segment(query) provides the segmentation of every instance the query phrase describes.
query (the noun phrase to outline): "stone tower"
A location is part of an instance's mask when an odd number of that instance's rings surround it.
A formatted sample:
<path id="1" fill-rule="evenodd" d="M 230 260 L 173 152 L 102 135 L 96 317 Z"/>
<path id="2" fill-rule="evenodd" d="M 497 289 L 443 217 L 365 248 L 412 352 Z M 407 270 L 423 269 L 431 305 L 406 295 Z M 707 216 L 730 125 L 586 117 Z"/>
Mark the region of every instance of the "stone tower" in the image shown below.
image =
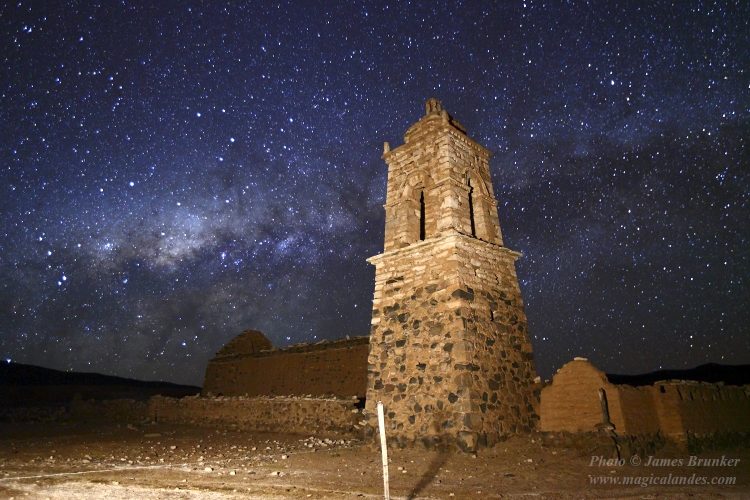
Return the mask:
<path id="1" fill-rule="evenodd" d="M 376 426 L 376 401 L 384 402 L 388 437 L 401 442 L 456 443 L 467 452 L 511 433 L 528 432 L 535 424 L 533 381 L 536 376 L 515 263 L 520 254 L 504 247 L 489 170 L 490 152 L 466 135 L 466 130 L 443 109 L 439 100 L 431 99 L 426 102 L 426 115 L 406 131 L 404 144 L 392 150 L 386 142 L 383 155 L 388 167 L 384 252 L 367 260 L 376 267 L 368 373 L 367 408 L 372 426 Z"/>

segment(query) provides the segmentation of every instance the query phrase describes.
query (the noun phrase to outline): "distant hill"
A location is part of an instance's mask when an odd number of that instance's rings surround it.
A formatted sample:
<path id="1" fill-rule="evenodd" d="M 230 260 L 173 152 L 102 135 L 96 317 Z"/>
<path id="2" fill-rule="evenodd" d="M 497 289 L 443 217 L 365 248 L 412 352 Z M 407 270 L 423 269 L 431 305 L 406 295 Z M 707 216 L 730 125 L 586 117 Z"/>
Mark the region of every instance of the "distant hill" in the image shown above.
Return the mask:
<path id="1" fill-rule="evenodd" d="M 660 370 L 645 374 L 631 375 L 607 374 L 607 377 L 611 383 L 635 386 L 651 385 L 658 381 L 671 380 L 685 380 L 714 383 L 722 382 L 727 385 L 743 385 L 750 384 L 750 365 L 725 365 L 709 363 L 691 369 L 677 370 Z"/>
<path id="2" fill-rule="evenodd" d="M 119 398 L 138 399 L 146 399 L 157 394 L 174 397 L 180 397 L 200 393 L 200 387 L 182 385 L 166 382 L 137 380 L 95 373 L 77 372 L 69 372 L 13 362 L 0 362 L 0 396 L 1 400 L 15 406 L 64 404 L 77 397 L 84 399 L 115 399 Z"/>

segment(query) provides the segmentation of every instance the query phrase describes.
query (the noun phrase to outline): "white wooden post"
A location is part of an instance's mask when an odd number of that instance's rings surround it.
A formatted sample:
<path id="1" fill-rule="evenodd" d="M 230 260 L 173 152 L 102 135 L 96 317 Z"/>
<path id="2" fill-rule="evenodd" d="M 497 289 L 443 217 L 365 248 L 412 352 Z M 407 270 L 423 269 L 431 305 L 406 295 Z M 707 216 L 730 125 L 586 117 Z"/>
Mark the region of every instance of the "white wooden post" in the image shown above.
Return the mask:
<path id="1" fill-rule="evenodd" d="M 386 440 L 384 418 L 384 411 L 382 402 L 378 401 L 377 404 L 377 408 L 379 428 L 383 471 L 384 495 L 384 500 L 390 500 L 389 485 L 389 480 L 388 461 Z"/>

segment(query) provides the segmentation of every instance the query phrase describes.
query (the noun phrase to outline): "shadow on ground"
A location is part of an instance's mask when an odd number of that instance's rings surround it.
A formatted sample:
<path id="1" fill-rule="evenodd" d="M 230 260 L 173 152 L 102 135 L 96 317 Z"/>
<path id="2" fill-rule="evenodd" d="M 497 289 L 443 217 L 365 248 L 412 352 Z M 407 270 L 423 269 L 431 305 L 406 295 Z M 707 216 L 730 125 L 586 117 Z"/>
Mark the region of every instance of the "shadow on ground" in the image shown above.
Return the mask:
<path id="1" fill-rule="evenodd" d="M 448 458 L 448 452 L 439 452 L 431 461 L 427 469 L 418 482 L 407 496 L 409 500 L 416 498 L 425 488 L 431 484 L 442 467 L 446 462 Z"/>

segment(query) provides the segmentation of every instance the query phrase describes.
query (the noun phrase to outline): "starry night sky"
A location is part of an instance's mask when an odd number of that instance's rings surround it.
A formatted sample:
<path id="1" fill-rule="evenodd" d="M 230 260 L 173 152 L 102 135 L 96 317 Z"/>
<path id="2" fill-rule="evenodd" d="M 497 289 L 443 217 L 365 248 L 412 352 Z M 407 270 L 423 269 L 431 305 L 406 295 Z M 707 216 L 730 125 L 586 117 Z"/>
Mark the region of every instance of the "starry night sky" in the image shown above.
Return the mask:
<path id="1" fill-rule="evenodd" d="M 382 250 L 386 169 L 381 157 L 383 140 L 399 146 L 406 128 L 424 114 L 424 100 L 435 95 L 471 136 L 493 151 L 492 174 L 506 245 L 524 254 L 517 264 L 539 373 L 545 377 L 576 355 L 586 356 L 606 371 L 631 373 L 716 362 L 750 363 L 750 206 L 750 41 L 748 2 L 471 2 L 286 4 L 223 2 L 17 2 L 0 6 L 2 45 L 0 84 L 0 355 L 7 359 L 52 367 L 200 384 L 207 361 L 222 344 L 246 328 L 262 329 L 276 345 L 368 334 L 374 271 L 364 260 Z"/>

